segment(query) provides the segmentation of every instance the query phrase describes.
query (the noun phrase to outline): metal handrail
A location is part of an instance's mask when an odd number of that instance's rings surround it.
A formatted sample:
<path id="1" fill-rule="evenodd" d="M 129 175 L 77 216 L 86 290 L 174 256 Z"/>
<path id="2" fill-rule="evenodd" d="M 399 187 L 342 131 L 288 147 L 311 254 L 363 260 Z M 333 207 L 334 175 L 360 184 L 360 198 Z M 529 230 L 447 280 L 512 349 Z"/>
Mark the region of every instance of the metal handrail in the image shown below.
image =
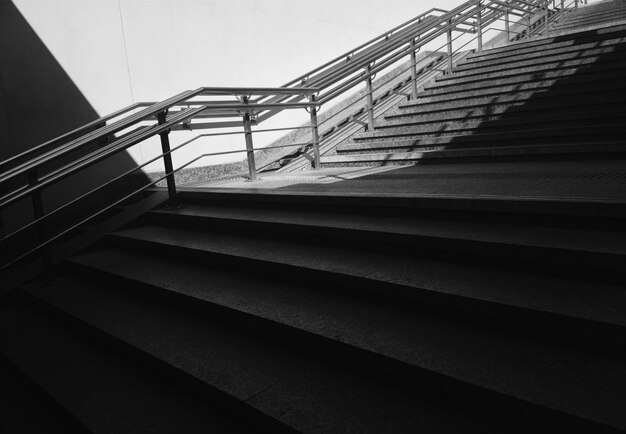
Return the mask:
<path id="1" fill-rule="evenodd" d="M 409 68 L 415 84 L 416 53 L 431 42 L 443 36 L 447 36 L 448 73 L 453 73 L 453 55 L 461 49 L 452 50 L 452 43 L 465 33 L 477 35 L 470 41 L 478 40 L 478 52 L 482 51 L 482 36 L 488 26 L 505 18 L 510 39 L 509 19 L 509 15 L 530 19 L 539 12 L 548 10 L 553 0 L 470 0 L 450 11 L 434 8 L 407 21 L 277 88 L 203 87 L 181 93 L 159 103 L 136 103 L 94 121 L 22 153 L 1 162 L 0 184 L 28 177 L 28 184 L 15 187 L 0 199 L 0 210 L 30 196 L 35 212 L 35 220 L 8 237 L 34 226 L 39 229 L 44 220 L 79 200 L 144 167 L 162 158 L 165 166 L 165 175 L 158 180 L 126 196 L 116 204 L 160 181 L 167 180 L 170 206 L 177 206 L 174 174 L 203 157 L 245 152 L 247 156 L 250 181 L 256 178 L 252 133 L 310 128 L 312 133 L 311 142 L 265 147 L 271 149 L 300 146 L 312 146 L 314 167 L 319 168 L 320 155 L 317 113 L 320 107 L 361 83 L 367 86 L 366 94 L 351 104 L 366 98 L 366 110 L 369 126 L 374 129 L 374 104 L 373 93 L 389 83 L 374 87 L 372 81 L 376 74 L 392 66 L 406 56 L 411 56 L 411 64 L 392 79 L 396 79 Z M 41 191 L 57 182 L 156 135 L 160 135 L 162 151 L 159 155 L 46 214 L 41 204 Z M 203 153 L 175 169 L 172 164 L 171 153 L 202 137 L 243 133 L 247 149 L 214 153 Z M 171 130 L 232 127 L 236 122 L 219 122 L 191 123 L 193 118 L 212 118 L 241 116 L 243 130 L 235 133 L 202 134 L 170 150 L 168 135 Z M 309 125 L 252 131 L 252 125 L 257 125 L 284 109 L 305 108 L 310 114 Z M 104 146 L 51 170 L 51 163 L 90 144 L 105 140 Z M 39 250 L 45 252 L 50 243 L 77 226 L 77 224 L 50 239 L 40 238 L 38 246 L 15 260 L 11 264 Z M 149 121 L 153 121 L 156 115 L 157 123 L 151 126 L 140 127 L 113 140 L 114 135 Z M 201 96 L 227 96 L 238 100 L 196 100 Z M 112 205 L 101 210 L 82 221 L 79 225 L 101 214 Z M 546 29 L 549 30 L 550 14 L 546 13 Z M 405 80 L 401 80 L 400 89 L 406 88 Z M 45 165 L 49 173 L 39 173 Z M 462 33 L 453 39 L 452 31 Z M 173 111 L 168 118 L 168 110 L 181 108 Z M 121 117 L 109 125 L 105 123 Z M 413 95 L 418 89 L 413 86 Z"/>

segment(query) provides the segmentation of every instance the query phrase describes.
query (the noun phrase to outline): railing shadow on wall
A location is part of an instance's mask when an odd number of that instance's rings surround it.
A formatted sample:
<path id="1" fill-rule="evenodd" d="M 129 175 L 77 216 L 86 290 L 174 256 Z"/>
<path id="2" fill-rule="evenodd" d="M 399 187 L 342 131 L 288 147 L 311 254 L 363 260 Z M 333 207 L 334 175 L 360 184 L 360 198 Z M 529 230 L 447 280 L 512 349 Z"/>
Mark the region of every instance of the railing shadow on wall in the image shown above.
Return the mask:
<path id="1" fill-rule="evenodd" d="M 366 90 L 362 121 L 371 130 L 375 129 L 375 101 L 372 85 L 374 76 L 410 57 L 411 80 L 405 81 L 414 96 L 417 91 L 415 84 L 415 53 L 422 47 L 443 39 L 447 52 L 447 70 L 451 73 L 453 66 L 453 32 L 472 35 L 481 51 L 483 33 L 493 24 L 505 20 L 508 25 L 511 16 L 533 18 L 547 9 L 551 0 L 471 0 L 450 11 L 434 8 L 418 16 L 278 88 L 205 88 L 184 92 L 160 103 L 145 103 L 132 106 L 88 124 L 72 133 L 25 152 L 14 158 L 2 162 L 0 208 L 2 212 L 20 202 L 32 204 L 34 219 L 4 236 L 0 243 L 15 241 L 29 230 L 34 233 L 36 245 L 2 259 L 2 270 L 36 254 L 40 254 L 47 265 L 51 265 L 46 253 L 50 246 L 68 233 L 162 180 L 166 181 L 169 194 L 169 206 L 174 207 L 178 205 L 174 173 L 202 159 L 219 153 L 205 152 L 175 169 L 172 164 L 172 152 L 208 135 L 240 134 L 244 136 L 247 149 L 228 153 L 246 153 L 250 180 L 255 181 L 256 173 L 252 134 L 258 132 L 306 128 L 311 130 L 311 143 L 283 145 L 293 147 L 310 146 L 314 168 L 320 167 L 320 137 L 317 116 L 319 108 L 365 82 Z M 85 194 L 71 197 L 61 206 L 52 210 L 45 208 L 42 197 L 48 191 L 67 192 L 63 185 L 76 175 L 125 154 L 127 149 L 155 135 L 161 137 L 161 151 L 157 157 L 143 164 L 126 166 Z M 144 166 L 161 158 L 166 171 L 160 179 L 152 180 L 129 192 L 118 193 L 113 200 L 86 217 L 75 219 L 55 231 L 50 231 L 50 222 L 72 209 L 78 201 L 93 197 L 97 201 L 103 197 L 103 190 L 122 182 L 127 176 L 139 174 Z M 309 112 L 310 124 L 302 126 L 287 126 L 270 129 L 252 129 L 283 110 L 303 108 Z M 212 133 L 202 134 L 172 149 L 169 143 L 170 131 L 230 127 L 237 125 L 244 129 L 234 133 Z"/>

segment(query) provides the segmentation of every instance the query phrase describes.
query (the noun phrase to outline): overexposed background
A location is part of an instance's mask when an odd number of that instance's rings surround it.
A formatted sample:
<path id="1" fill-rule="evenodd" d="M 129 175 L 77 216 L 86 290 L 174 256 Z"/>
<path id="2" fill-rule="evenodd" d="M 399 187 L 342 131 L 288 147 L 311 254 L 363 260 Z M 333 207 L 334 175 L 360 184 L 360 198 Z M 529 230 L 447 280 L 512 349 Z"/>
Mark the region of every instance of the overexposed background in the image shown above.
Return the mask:
<path id="1" fill-rule="evenodd" d="M 185 90 L 205 86 L 279 86 L 340 54 L 433 7 L 450 10 L 464 0 L 203 0 L 12 0 L 24 17 L 97 112 L 104 115 L 137 101 L 159 101 Z M 176 155 L 175 163 L 180 164 L 199 152 L 213 152 L 244 147 L 243 136 L 226 140 L 201 142 Z M 154 155 L 159 146 L 153 140 L 130 150 L 135 161 L 142 162 Z M 241 159 L 242 153 L 199 163 L 208 164 Z M 198 133 L 173 133 L 172 142 L 178 143 Z M 255 139 L 255 146 L 267 145 L 275 136 Z"/>

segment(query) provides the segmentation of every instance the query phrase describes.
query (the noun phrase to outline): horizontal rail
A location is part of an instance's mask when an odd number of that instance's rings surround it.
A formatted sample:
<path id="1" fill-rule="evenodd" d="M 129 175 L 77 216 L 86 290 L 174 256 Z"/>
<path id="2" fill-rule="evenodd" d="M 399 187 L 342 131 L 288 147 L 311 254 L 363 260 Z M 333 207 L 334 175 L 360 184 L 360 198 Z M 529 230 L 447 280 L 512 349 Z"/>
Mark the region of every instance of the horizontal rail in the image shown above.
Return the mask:
<path id="1" fill-rule="evenodd" d="M 279 87 L 202 87 L 184 92 L 157 103 L 139 102 L 102 117 L 26 151 L 0 162 L 0 186 L 15 178 L 29 178 L 29 184 L 15 187 L 0 199 L 0 210 L 29 196 L 34 199 L 42 190 L 107 158 L 156 135 L 161 135 L 162 152 L 157 156 L 104 183 L 43 216 L 38 216 L 19 231 L 39 225 L 46 218 L 134 172 L 160 159 L 164 159 L 165 175 L 139 189 L 49 239 L 41 242 L 26 255 L 46 247 L 56 239 L 148 187 L 167 179 L 171 202 L 176 195 L 174 174 L 203 158 L 219 155 L 247 153 L 251 181 L 255 178 L 254 153 L 260 149 L 253 147 L 252 134 L 301 129 L 311 129 L 311 142 L 269 146 L 264 150 L 296 147 L 313 150 L 315 167 L 319 167 L 319 127 L 367 98 L 367 106 L 350 115 L 347 120 L 369 118 L 367 123 L 374 128 L 374 107 L 388 107 L 394 92 L 409 97 L 406 89 L 413 83 L 412 93 L 417 92 L 415 53 L 432 42 L 446 36 L 447 55 L 449 72 L 453 72 L 453 56 L 470 43 L 477 40 L 480 52 L 484 32 L 497 30 L 490 27 L 506 18 L 507 34 L 519 34 L 509 28 L 509 16 L 528 18 L 529 26 L 526 37 L 541 28 L 545 18 L 545 30 L 549 31 L 551 19 L 550 0 L 470 0 L 449 11 L 433 8 L 405 22 Z M 237 135 L 246 137 L 246 149 L 201 154 L 174 170 L 171 162 L 171 153 L 203 137 Z M 276 114 L 289 109 L 307 109 L 312 119 L 307 125 L 251 130 L 252 125 L 258 125 Z M 317 121 L 317 111 L 321 107 L 365 81 L 368 91 L 321 122 Z M 202 128 L 227 128 L 243 127 L 243 131 L 201 134 L 171 149 L 167 137 L 169 132 Z M 401 66 L 398 73 L 376 86 L 372 83 L 376 75 L 395 65 L 410 54 L 412 60 L 407 67 Z M 50 163 L 97 142 L 104 142 L 100 147 L 54 169 Z M 468 33 L 477 35 L 453 50 L 452 43 Z M 216 119 L 210 122 L 192 123 L 192 119 Z M 234 100 L 203 98 L 212 96 L 234 98 Z M 225 120 L 235 116 L 243 118 L 238 122 Z M 410 81 L 402 76 L 411 68 Z M 435 54 L 437 64 L 442 62 L 442 55 Z M 530 24 L 533 16 L 538 16 L 531 30 Z M 379 92 L 378 99 L 374 101 L 374 92 Z M 563 17 L 563 9 L 555 19 Z M 49 172 L 40 173 L 43 166 Z M 452 32 L 460 33 L 452 39 Z"/>
<path id="2" fill-rule="evenodd" d="M 171 126 L 186 119 L 203 110 L 203 106 L 195 109 L 189 109 L 182 113 L 176 116 L 167 123 L 138 131 L 124 139 L 121 143 L 114 144 L 115 146 L 110 148 L 105 151 L 97 151 L 73 162 L 54 172 L 46 177 L 39 183 L 16 195 L 7 195 L 0 200 L 0 209 L 21 199 L 50 185 L 68 177 L 73 174 L 86 167 L 94 164 L 106 158 L 113 153 L 116 153 L 148 138 L 166 130 Z"/>

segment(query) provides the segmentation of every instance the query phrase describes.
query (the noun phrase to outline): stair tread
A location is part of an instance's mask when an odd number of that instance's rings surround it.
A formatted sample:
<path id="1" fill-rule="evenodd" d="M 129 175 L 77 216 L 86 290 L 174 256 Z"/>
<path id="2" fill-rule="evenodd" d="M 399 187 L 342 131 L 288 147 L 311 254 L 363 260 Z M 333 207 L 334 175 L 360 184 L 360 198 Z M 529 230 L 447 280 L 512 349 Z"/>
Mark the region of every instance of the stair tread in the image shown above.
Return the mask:
<path id="1" fill-rule="evenodd" d="M 0 306 L 0 328 L 2 335 L 0 350 L 53 396 L 59 403 L 67 408 L 93 432 L 182 432 L 194 433 L 212 429 L 222 432 L 243 432 L 243 426 L 238 422 L 227 418 L 183 389 L 161 379 L 158 375 L 136 365 L 113 351 L 107 350 L 96 344 L 92 338 L 51 317 L 40 309 L 21 301 Z"/>
<path id="2" fill-rule="evenodd" d="M 518 44 L 512 52 L 489 53 L 489 50 L 485 50 L 480 54 L 470 54 L 464 63 L 467 65 L 472 64 L 472 65 L 488 61 L 504 60 L 510 57 L 514 57 L 529 54 L 546 55 L 549 53 L 565 52 L 591 48 L 607 46 L 626 42 L 626 38 L 622 37 L 617 37 L 613 38 L 603 38 L 599 40 L 588 42 L 580 42 L 575 39 L 559 43 L 545 44 L 541 47 L 525 47 Z"/>
<path id="3" fill-rule="evenodd" d="M 561 62 L 540 64 L 506 69 L 495 68 L 491 71 L 478 72 L 474 71 L 471 73 L 458 72 L 448 76 L 441 76 L 436 80 L 436 84 L 455 84 L 470 81 L 488 81 L 494 79 L 498 79 L 517 76 L 525 76 L 542 73 L 550 73 L 556 71 L 565 71 L 585 67 L 597 67 L 600 63 L 602 68 L 611 69 L 621 69 L 626 62 L 622 59 L 612 59 L 605 61 L 599 62 L 597 58 L 590 57 L 578 60 L 574 59 Z"/>
<path id="4" fill-rule="evenodd" d="M 559 50 L 552 54 L 545 53 L 534 55 L 528 54 L 518 57 L 493 60 L 483 60 L 479 62 L 463 62 L 455 69 L 455 73 L 466 72 L 475 72 L 500 67 L 505 69 L 537 65 L 545 63 L 555 63 L 575 59 L 589 58 L 598 56 L 615 55 L 623 54 L 624 47 L 624 43 L 616 43 L 615 45 L 590 48 L 574 47 L 570 50 Z"/>
<path id="5" fill-rule="evenodd" d="M 47 291 L 41 291 L 36 295 L 90 326 L 103 331 L 169 365 L 172 369 L 185 372 L 199 381 L 217 389 L 301 432 L 344 432 L 348 428 L 360 432 L 408 432 L 417 426 L 427 431 L 437 429 L 461 432 L 465 429 L 492 432 L 504 427 L 492 426 L 485 416 L 469 414 L 459 417 L 459 410 L 447 405 L 448 401 L 431 390 L 420 390 L 378 381 L 361 373 L 292 350 L 272 340 L 246 333 L 227 324 L 210 319 L 205 315 L 176 309 L 171 305 L 147 300 L 88 281 L 73 280 L 64 282 Z"/>
<path id="6" fill-rule="evenodd" d="M 572 230 L 574 229 L 525 226 L 487 222 L 457 221 L 447 221 L 428 219 L 359 215 L 289 210 L 207 206 L 197 206 L 189 205 L 183 209 L 151 211 L 152 213 L 170 217 L 177 221 L 174 216 L 190 217 L 200 219 L 220 219 L 224 220 L 279 224 L 300 227 L 347 229 L 354 231 L 381 233 L 408 236 L 417 236 L 467 240 L 505 245 L 533 246 L 554 249 L 626 255 L 626 234 L 608 232 Z M 206 228 L 211 225 L 207 221 Z"/>
<path id="7" fill-rule="evenodd" d="M 283 264 L 290 267 L 327 272 L 432 291 L 458 295 L 567 315 L 620 325 L 626 324 L 623 314 L 625 292 L 610 285 L 599 284 L 579 283 L 561 279 L 454 263 L 403 256 L 388 256 L 383 253 L 359 250 L 358 256 L 347 247 L 334 247 L 246 237 L 155 226 L 146 226 L 114 234 L 117 237 L 179 247 L 197 252 L 208 252 L 272 264 Z M 572 291 L 564 302 L 562 288 L 567 288 Z M 554 296 L 547 295 L 554 289 Z M 504 294 L 501 288 L 508 288 Z M 606 288 L 601 292 L 597 288 Z M 439 276 L 446 276 L 445 280 Z"/>
<path id="8" fill-rule="evenodd" d="M 377 140 L 384 138 L 400 138 L 415 137 L 415 139 L 445 140 L 474 141 L 478 140 L 493 141 L 506 141 L 507 139 L 520 140 L 535 138 L 556 137 L 560 139 L 564 137 L 575 138 L 585 135 L 584 139 L 589 140 L 588 136 L 597 136 L 603 133 L 614 140 L 617 131 L 621 129 L 622 122 L 618 119 L 613 119 L 599 123 L 584 124 L 580 123 L 567 126 L 535 125 L 524 128 L 524 125 L 510 125 L 509 128 L 495 129 L 498 125 L 498 120 L 482 122 L 481 126 L 466 134 L 462 131 L 446 130 L 446 125 L 440 125 L 441 132 L 425 131 L 418 126 L 394 127 L 385 128 L 369 132 L 357 133 L 352 136 L 352 140 L 358 141 Z M 493 124 L 494 128 L 486 128 Z"/>
<path id="9" fill-rule="evenodd" d="M 626 423 L 619 411 L 626 403 L 622 392 L 626 382 L 626 364 L 527 339 L 465 321 L 426 313 L 404 312 L 400 309 L 387 307 L 378 303 L 349 299 L 327 292 L 303 289 L 292 284 L 282 284 L 205 269 L 186 267 L 179 273 L 162 261 L 157 263 L 165 267 L 156 276 L 151 272 L 155 269 L 150 260 L 144 260 L 144 273 L 138 273 L 130 267 L 123 267 L 140 280 L 161 281 L 178 291 L 191 291 L 193 297 L 215 298 L 218 303 L 234 303 L 234 308 L 246 310 L 254 315 L 272 315 L 271 319 L 356 346 L 397 359 L 414 366 L 557 410 L 624 428 Z M 84 297 L 83 303 L 96 303 L 93 296 L 78 295 L 85 288 L 77 288 L 62 299 L 70 305 L 82 302 L 75 297 Z M 94 309 L 108 312 L 118 309 L 104 305 L 105 301 L 99 301 L 97 308 L 93 307 L 88 316 L 92 318 Z M 102 262 L 93 257 L 91 261 L 97 267 Z M 590 394 L 595 395 L 594 403 L 587 402 Z M 568 394 L 563 394 L 563 387 L 568 388 Z M 196 278 L 182 277 L 189 273 Z M 52 293 L 51 298 L 60 296 Z"/>

